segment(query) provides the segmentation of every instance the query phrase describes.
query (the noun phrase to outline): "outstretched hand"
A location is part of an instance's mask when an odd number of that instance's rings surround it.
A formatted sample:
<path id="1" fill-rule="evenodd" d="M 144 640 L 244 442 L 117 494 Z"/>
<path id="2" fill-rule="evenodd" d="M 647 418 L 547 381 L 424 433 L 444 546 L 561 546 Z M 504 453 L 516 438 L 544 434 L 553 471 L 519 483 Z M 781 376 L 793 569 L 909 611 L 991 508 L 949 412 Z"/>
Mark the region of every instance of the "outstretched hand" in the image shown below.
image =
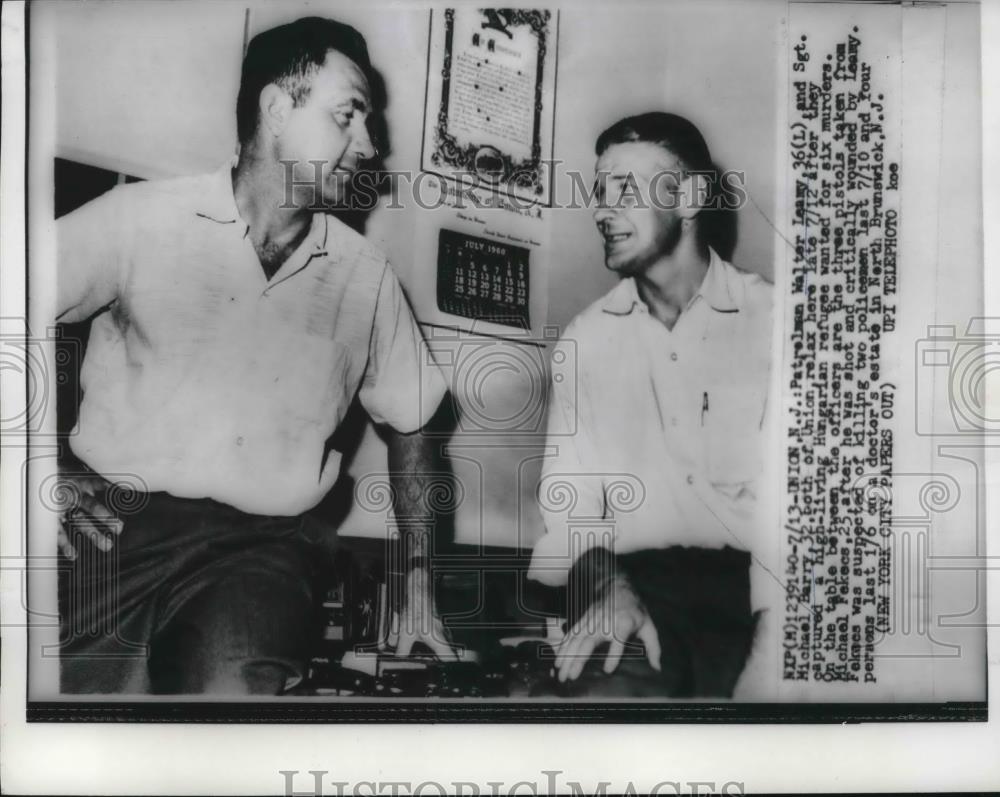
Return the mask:
<path id="1" fill-rule="evenodd" d="M 578 678 L 597 645 L 608 642 L 609 649 L 603 665 L 604 672 L 610 674 L 616 669 L 624 653 L 625 644 L 634 636 L 644 643 L 647 659 L 655 670 L 660 671 L 660 646 L 657 631 L 641 600 L 624 577 L 618 576 L 607 586 L 565 636 L 557 649 L 555 665 L 559 682 Z"/>
<path id="2" fill-rule="evenodd" d="M 456 660 L 458 655 L 448 639 L 444 626 L 435 609 L 429 574 L 425 568 L 417 567 L 410 571 L 406 578 L 403 602 L 400 613 L 398 635 L 395 646 L 395 654 L 400 657 L 406 657 L 412 653 L 414 645 L 419 642 L 427 646 L 436 657 L 445 660 Z"/>

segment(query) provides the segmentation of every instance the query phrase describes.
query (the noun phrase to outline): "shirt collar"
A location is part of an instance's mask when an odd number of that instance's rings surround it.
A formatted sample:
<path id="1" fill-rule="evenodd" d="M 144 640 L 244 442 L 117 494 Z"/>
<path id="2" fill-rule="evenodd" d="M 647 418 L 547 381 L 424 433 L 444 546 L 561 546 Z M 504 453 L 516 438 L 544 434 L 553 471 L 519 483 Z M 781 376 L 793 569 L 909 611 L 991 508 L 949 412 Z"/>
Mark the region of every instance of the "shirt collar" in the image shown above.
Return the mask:
<path id="1" fill-rule="evenodd" d="M 249 233 L 249 227 L 239 213 L 234 194 L 232 180 L 232 171 L 236 166 L 238 159 L 234 157 L 217 170 L 206 176 L 208 184 L 197 205 L 196 216 L 218 224 L 234 225 L 237 229 L 241 229 L 244 237 Z M 306 240 L 314 247 L 313 255 L 326 255 L 329 227 L 326 213 L 313 212 L 311 224 Z"/>
<path id="2" fill-rule="evenodd" d="M 224 163 L 218 170 L 206 176 L 207 184 L 197 202 L 196 216 L 221 224 L 228 224 L 245 225 L 239 214 L 234 195 L 232 181 L 232 171 L 236 165 L 236 157 Z"/>
<path id="3" fill-rule="evenodd" d="M 709 250 L 710 258 L 708 270 L 702 283 L 691 302 L 692 303 L 701 297 L 717 312 L 729 313 L 738 312 L 743 298 L 742 284 L 738 278 L 738 272 L 732 265 L 725 261 L 710 246 Z M 616 315 L 629 315 L 636 307 L 641 312 L 649 312 L 638 293 L 635 279 L 630 277 L 622 280 L 605 298 L 602 304 L 603 311 Z"/>

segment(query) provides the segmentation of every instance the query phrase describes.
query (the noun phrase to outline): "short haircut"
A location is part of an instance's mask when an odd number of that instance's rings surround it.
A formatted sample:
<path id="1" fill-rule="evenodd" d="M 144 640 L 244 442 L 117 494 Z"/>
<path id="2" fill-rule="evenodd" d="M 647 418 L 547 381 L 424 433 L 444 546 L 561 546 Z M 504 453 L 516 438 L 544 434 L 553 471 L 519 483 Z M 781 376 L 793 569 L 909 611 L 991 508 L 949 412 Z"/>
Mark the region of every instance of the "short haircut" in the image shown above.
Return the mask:
<path id="1" fill-rule="evenodd" d="M 674 154 L 682 163 L 685 170 L 708 171 L 714 167 L 708 147 L 702 135 L 695 125 L 685 118 L 678 115 L 664 112 L 650 112 L 643 114 L 624 118 L 601 133 L 596 142 L 596 153 L 599 157 L 610 145 L 633 142 L 646 142 L 658 145 Z"/>
<path id="2" fill-rule="evenodd" d="M 308 99 L 313 75 L 324 65 L 329 50 L 336 50 L 352 60 L 370 81 L 372 69 L 364 37 L 353 27 L 326 18 L 308 17 L 259 33 L 249 43 L 243 62 L 241 80 L 236 109 L 238 138 L 241 144 L 247 143 L 257 131 L 259 98 L 262 90 L 269 84 L 274 83 L 289 93 L 296 108 Z"/>

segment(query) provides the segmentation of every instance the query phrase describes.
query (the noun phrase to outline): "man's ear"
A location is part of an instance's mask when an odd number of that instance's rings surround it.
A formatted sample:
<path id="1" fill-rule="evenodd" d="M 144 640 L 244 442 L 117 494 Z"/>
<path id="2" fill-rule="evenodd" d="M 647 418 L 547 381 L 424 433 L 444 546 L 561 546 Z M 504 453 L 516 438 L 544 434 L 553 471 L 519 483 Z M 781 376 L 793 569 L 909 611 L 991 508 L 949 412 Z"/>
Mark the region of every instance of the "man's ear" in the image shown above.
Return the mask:
<path id="1" fill-rule="evenodd" d="M 286 127 L 293 104 L 291 96 L 278 85 L 271 83 L 262 88 L 259 98 L 259 110 L 261 125 L 275 136 L 280 135 Z"/>
<path id="2" fill-rule="evenodd" d="M 696 172 L 689 172 L 680 187 L 681 191 L 681 200 L 678 214 L 685 219 L 692 219 L 709 203 L 709 184 L 707 175 Z"/>

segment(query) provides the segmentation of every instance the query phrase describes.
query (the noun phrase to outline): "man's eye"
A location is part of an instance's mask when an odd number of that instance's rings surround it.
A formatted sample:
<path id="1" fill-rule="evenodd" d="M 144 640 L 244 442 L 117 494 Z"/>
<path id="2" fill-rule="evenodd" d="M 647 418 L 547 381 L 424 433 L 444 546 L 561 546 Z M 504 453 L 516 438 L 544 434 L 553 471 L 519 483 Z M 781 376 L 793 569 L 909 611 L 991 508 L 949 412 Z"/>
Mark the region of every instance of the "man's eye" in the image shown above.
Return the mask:
<path id="1" fill-rule="evenodd" d="M 334 117 L 338 124 L 345 126 L 349 125 L 353 119 L 354 113 L 351 109 L 350 111 L 339 111 L 335 113 Z"/>

